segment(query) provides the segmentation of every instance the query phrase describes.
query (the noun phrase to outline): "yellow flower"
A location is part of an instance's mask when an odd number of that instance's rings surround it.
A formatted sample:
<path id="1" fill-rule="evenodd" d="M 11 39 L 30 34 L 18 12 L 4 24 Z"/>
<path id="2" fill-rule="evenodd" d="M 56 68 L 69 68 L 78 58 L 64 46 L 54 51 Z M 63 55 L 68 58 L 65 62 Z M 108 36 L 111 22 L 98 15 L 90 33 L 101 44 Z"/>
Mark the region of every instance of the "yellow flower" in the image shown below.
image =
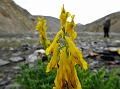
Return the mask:
<path id="1" fill-rule="evenodd" d="M 60 51 L 60 55 L 59 68 L 57 72 L 57 75 L 54 82 L 55 82 L 55 87 L 52 89 L 81 89 L 81 85 L 77 76 L 76 69 L 75 71 L 74 63 L 72 61 L 71 57 L 68 57 L 67 52 L 66 54 L 67 50 L 66 52 L 66 47 L 65 47 Z"/>
<path id="2" fill-rule="evenodd" d="M 71 39 L 74 40 L 75 39 L 77 35 L 75 31 L 74 30 L 75 26 L 76 26 L 74 22 L 74 15 L 72 15 L 71 18 L 71 22 L 66 22 L 65 30 L 68 34 Z"/>
<path id="3" fill-rule="evenodd" d="M 64 53 L 65 49 L 63 49 L 60 53 L 59 67 L 57 71 L 57 74 L 55 80 L 54 79 L 55 87 L 53 88 L 58 89 L 64 89 L 64 85 L 65 79 L 64 78 L 65 76 L 64 75 L 65 73 L 63 72 L 66 72 L 64 68 L 66 68 L 63 66 L 67 64 L 65 64 L 66 62 L 65 63 L 66 59 L 66 55 Z"/>
<path id="4" fill-rule="evenodd" d="M 63 30 L 60 30 L 55 37 L 53 41 L 50 46 L 46 49 L 46 55 L 52 54 L 54 51 L 55 46 L 56 47 L 59 42 L 60 35 L 61 37 L 63 32 L 61 31 Z"/>
<path id="5" fill-rule="evenodd" d="M 66 12 L 64 8 L 64 4 L 61 10 L 60 19 L 61 26 L 65 26 L 67 19 L 69 16 L 69 12 Z"/>
<path id="6" fill-rule="evenodd" d="M 120 56 L 120 49 L 117 50 L 119 51 L 117 51 Z"/>
<path id="7" fill-rule="evenodd" d="M 68 61 L 66 53 L 66 47 L 64 47 L 60 52 L 60 57 L 59 64 L 59 68 L 58 68 L 56 77 L 54 83 L 55 81 L 55 87 L 53 88 L 58 89 L 65 89 L 65 87 L 66 87 L 69 80 L 68 79 L 69 76 L 68 76 L 70 72 L 70 68 L 68 64 Z"/>
<path id="8" fill-rule="evenodd" d="M 69 78 L 68 85 L 69 89 L 82 89 L 81 86 L 81 85 L 77 76 L 77 72 L 76 71 L 74 62 L 72 58 L 73 57 L 69 55 L 68 60 L 69 58 L 68 63 L 70 70 L 69 69 L 70 72 L 68 74 Z"/>
<path id="9" fill-rule="evenodd" d="M 46 23 L 46 19 L 45 21 L 43 16 L 42 18 L 38 18 L 38 22 L 36 28 L 36 29 L 38 32 L 40 38 L 40 42 L 43 46 L 45 49 L 49 46 L 50 42 L 47 38 L 46 31 L 47 30 Z"/>
<path id="10" fill-rule="evenodd" d="M 82 68 L 86 70 L 88 67 L 88 66 L 87 62 L 83 59 L 82 52 L 80 51 L 79 50 L 75 45 L 72 40 L 68 37 L 65 37 L 66 40 L 68 44 L 68 49 L 71 54 L 73 58 L 74 63 L 79 64 Z M 74 49 L 74 50 L 73 51 L 73 49 Z"/>
<path id="11" fill-rule="evenodd" d="M 88 68 L 88 64 L 87 63 L 84 59 L 82 55 L 82 52 L 80 51 L 79 50 L 75 45 L 73 40 L 75 39 L 77 35 L 75 31 L 74 30 L 75 26 L 76 26 L 74 22 L 74 16 L 75 15 L 71 16 L 71 22 L 67 22 L 67 19 L 69 15 L 69 12 L 66 12 L 64 8 L 64 5 L 63 5 L 60 17 L 61 28 L 59 29 L 61 29 L 57 34 L 54 39 L 51 45 L 46 49 L 46 53 L 47 55 L 52 54 L 52 57 L 50 61 L 47 66 L 46 72 L 48 72 L 50 71 L 57 66 L 57 73 L 56 77 L 54 81 L 55 85 L 53 88 L 54 89 L 82 89 L 81 86 L 80 81 L 79 81 L 75 67 L 76 64 L 80 65 L 82 68 L 86 70 Z M 67 37 L 68 36 L 70 37 Z"/>
<path id="12" fill-rule="evenodd" d="M 50 71 L 57 66 L 58 62 L 58 57 L 59 55 L 58 50 L 59 52 L 58 48 L 59 44 L 56 44 L 56 47 L 55 45 L 53 55 L 50 61 L 47 66 L 46 72 L 49 72 Z"/>
<path id="13" fill-rule="evenodd" d="M 72 15 L 71 18 L 71 22 L 67 22 L 66 27 L 66 32 L 71 32 L 69 31 L 73 30 L 76 25 L 74 22 L 74 19 L 75 15 Z"/>

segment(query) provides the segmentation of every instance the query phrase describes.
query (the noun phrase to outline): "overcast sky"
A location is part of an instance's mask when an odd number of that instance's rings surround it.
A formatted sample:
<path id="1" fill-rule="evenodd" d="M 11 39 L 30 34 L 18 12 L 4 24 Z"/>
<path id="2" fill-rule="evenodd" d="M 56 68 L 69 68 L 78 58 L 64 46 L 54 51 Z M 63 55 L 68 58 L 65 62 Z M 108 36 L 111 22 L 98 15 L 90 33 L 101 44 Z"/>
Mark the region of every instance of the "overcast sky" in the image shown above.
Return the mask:
<path id="1" fill-rule="evenodd" d="M 66 10 L 70 12 L 75 15 L 75 22 L 77 23 L 86 24 L 94 21 L 105 16 L 114 12 L 116 12 L 120 11 L 120 0 L 14 0 L 17 4 L 26 9 L 32 14 L 34 15 L 38 15 L 51 16 L 59 18 L 60 13 L 61 9 L 61 6 L 64 4 Z"/>

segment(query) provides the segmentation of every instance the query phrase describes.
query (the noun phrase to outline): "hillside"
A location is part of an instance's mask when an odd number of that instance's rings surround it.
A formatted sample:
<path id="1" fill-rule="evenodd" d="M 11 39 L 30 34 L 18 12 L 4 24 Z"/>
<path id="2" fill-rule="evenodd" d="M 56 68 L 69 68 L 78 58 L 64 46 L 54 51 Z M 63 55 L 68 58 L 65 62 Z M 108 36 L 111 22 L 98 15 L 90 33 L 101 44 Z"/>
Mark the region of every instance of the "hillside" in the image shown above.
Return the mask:
<path id="1" fill-rule="evenodd" d="M 34 24 L 33 23 L 34 21 L 32 19 L 32 15 L 24 9 L 19 6 L 12 1 L 14 0 L 0 0 L 0 35 L 13 34 L 19 34 L 32 33 L 34 28 Z"/>
<path id="2" fill-rule="evenodd" d="M 38 16 L 34 16 L 32 15 L 26 10 L 17 5 L 13 0 L 0 0 L 0 36 L 6 35 L 5 36 L 9 34 L 9 35 L 24 34 L 24 35 L 29 34 L 33 34 L 35 29 L 35 27 L 38 17 L 42 17 L 40 15 Z M 87 24 L 88 25 L 77 24 L 75 30 L 78 32 L 82 31 L 95 32 L 101 32 L 103 27 L 102 25 L 104 21 L 105 17 L 98 19 L 94 22 Z M 59 19 L 49 16 L 44 16 L 47 21 L 47 26 L 48 32 L 56 32 L 54 33 L 58 32 L 60 25 Z M 115 12 L 117 13 L 113 13 L 107 16 L 106 17 L 110 17 L 112 22 L 111 31 L 114 32 L 120 32 L 120 12 Z"/>
<path id="3" fill-rule="evenodd" d="M 120 12 L 115 12 L 117 13 L 113 13 L 104 17 L 97 20 L 89 24 L 85 25 L 84 31 L 85 30 L 86 31 L 95 32 L 99 32 L 103 31 L 103 23 L 106 17 L 110 17 L 111 21 L 111 26 L 110 31 L 113 32 L 120 32 Z"/>
<path id="4" fill-rule="evenodd" d="M 23 34 L 34 33 L 35 26 L 37 21 L 38 17 L 41 17 L 40 15 L 38 16 L 37 15 L 35 16 L 31 15 L 28 11 L 19 6 L 12 0 L 0 0 L 0 36 L 6 35 L 5 36 L 9 34 L 10 35 Z M 47 21 L 47 28 L 48 30 L 46 31 L 51 32 L 58 32 L 60 27 L 60 23 L 59 19 L 49 16 L 44 16 Z M 80 26 L 81 28 L 81 24 L 79 25 L 78 26 L 77 24 L 76 29 L 81 29 Z"/>
<path id="5" fill-rule="evenodd" d="M 29 34 L 34 33 L 35 27 L 38 17 L 42 17 L 40 16 L 35 16 L 31 15 L 28 11 L 19 6 L 12 0 L 0 0 L 0 36 L 12 35 L 21 34 Z M 47 21 L 47 28 L 48 30 L 46 31 L 53 32 L 57 32 L 59 30 L 60 24 L 59 19 L 49 16 L 44 16 Z"/>

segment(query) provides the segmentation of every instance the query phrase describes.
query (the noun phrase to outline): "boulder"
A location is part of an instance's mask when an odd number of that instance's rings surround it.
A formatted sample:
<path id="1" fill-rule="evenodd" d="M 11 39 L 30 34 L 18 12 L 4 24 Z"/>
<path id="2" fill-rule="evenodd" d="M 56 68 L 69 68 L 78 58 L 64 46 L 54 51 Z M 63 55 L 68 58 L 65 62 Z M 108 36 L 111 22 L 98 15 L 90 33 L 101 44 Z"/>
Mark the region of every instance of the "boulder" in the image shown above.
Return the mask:
<path id="1" fill-rule="evenodd" d="M 6 65 L 10 63 L 11 62 L 7 61 L 0 59 L 0 66 L 2 66 Z"/>
<path id="2" fill-rule="evenodd" d="M 24 58 L 20 57 L 11 57 L 9 60 L 12 62 L 19 62 L 24 60 Z"/>

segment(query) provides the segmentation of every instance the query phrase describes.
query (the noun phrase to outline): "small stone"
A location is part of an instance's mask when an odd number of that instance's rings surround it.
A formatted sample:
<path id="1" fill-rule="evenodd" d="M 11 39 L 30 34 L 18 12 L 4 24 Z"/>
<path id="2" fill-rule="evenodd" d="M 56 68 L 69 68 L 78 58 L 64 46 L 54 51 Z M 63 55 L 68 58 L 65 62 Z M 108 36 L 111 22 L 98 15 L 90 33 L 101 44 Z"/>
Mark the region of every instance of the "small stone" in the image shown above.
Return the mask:
<path id="1" fill-rule="evenodd" d="M 15 49 L 11 47 L 10 46 L 9 50 L 12 51 Z"/>
<path id="2" fill-rule="evenodd" d="M 27 57 L 26 61 L 29 63 L 33 63 L 36 59 L 37 61 L 37 56 L 34 52 L 33 54 L 31 54 Z"/>
<path id="3" fill-rule="evenodd" d="M 115 61 L 107 61 L 106 63 L 109 65 L 115 65 L 116 64 Z"/>
<path id="4" fill-rule="evenodd" d="M 115 63 L 118 65 L 120 65 L 120 61 L 116 60 L 115 59 Z"/>
<path id="5" fill-rule="evenodd" d="M 26 37 L 27 40 L 31 40 L 33 38 L 29 37 Z"/>
<path id="6" fill-rule="evenodd" d="M 1 59 L 0 60 L 0 66 L 2 66 L 6 65 L 10 63 L 9 61 L 5 61 Z"/>
<path id="7" fill-rule="evenodd" d="M 33 54 L 31 54 L 27 57 L 27 61 L 28 63 L 34 63 L 34 61 L 36 61 L 37 59 L 42 59 L 43 58 L 45 60 L 47 58 L 45 57 L 45 50 L 44 49 L 37 50 Z M 44 57 L 44 58 L 43 57 Z"/>
<path id="8" fill-rule="evenodd" d="M 18 66 L 14 66 L 13 69 L 15 70 L 19 70 L 22 69 Z"/>
<path id="9" fill-rule="evenodd" d="M 94 61 L 88 65 L 92 66 L 90 67 L 94 67 L 100 63 L 98 61 Z"/>
<path id="10" fill-rule="evenodd" d="M 45 50 L 43 49 L 39 49 L 41 50 L 36 50 L 35 53 L 36 53 L 39 54 L 37 53 L 45 54 Z"/>
<path id="11" fill-rule="evenodd" d="M 108 50 L 112 52 L 114 52 L 118 50 L 120 48 L 113 47 L 109 47 Z"/>
<path id="12" fill-rule="evenodd" d="M 91 70 L 95 73 L 99 72 L 95 69 Z"/>
<path id="13" fill-rule="evenodd" d="M 12 56 L 18 56 L 23 53 L 19 52 L 15 52 L 17 53 L 13 53 Z"/>
<path id="14" fill-rule="evenodd" d="M 120 40 L 115 40 L 115 43 L 120 43 Z"/>
<path id="15" fill-rule="evenodd" d="M 94 52 L 90 49 L 89 50 L 89 56 L 91 57 L 95 57 L 99 55 L 98 53 Z"/>
<path id="16" fill-rule="evenodd" d="M 12 62 L 17 62 L 25 60 L 21 57 L 11 57 L 10 60 Z"/>

